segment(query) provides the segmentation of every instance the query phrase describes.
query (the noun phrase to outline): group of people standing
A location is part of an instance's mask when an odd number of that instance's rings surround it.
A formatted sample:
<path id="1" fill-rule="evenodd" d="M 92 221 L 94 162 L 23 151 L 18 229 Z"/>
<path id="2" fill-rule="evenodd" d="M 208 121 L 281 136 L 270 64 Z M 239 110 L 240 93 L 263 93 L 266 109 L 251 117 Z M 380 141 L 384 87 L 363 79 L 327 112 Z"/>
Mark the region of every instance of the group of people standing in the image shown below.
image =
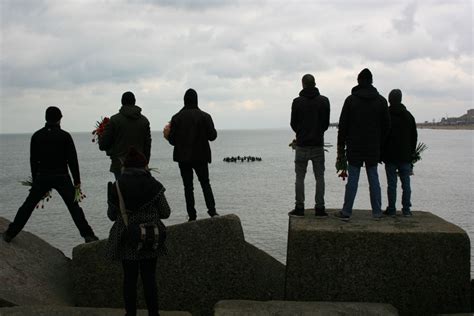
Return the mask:
<path id="1" fill-rule="evenodd" d="M 373 76 L 369 69 L 365 68 L 357 76 L 358 85 L 352 88 L 351 94 L 345 100 L 339 119 L 337 143 L 337 161 L 347 161 L 348 180 L 345 188 L 344 203 L 341 211 L 335 214 L 336 217 L 346 221 L 350 219 L 357 191 L 361 167 L 365 165 L 368 180 L 373 219 L 379 219 L 384 215 L 396 216 L 397 177 L 399 176 L 402 184 L 402 215 L 411 216 L 411 195 L 410 176 L 412 172 L 412 159 L 416 149 L 417 135 L 415 119 L 402 103 L 402 92 L 398 89 L 392 90 L 389 95 L 389 107 L 386 100 L 373 85 Z M 324 145 L 324 134 L 329 126 L 330 105 L 328 98 L 320 94 L 313 75 L 307 74 L 302 79 L 303 88 L 298 97 L 293 100 L 290 125 L 296 134 L 295 171 L 296 175 L 295 188 L 295 207 L 289 214 L 295 216 L 304 216 L 305 205 L 304 182 L 308 161 L 312 162 L 316 183 L 315 206 L 315 217 L 326 217 L 324 196 L 325 190 L 324 172 L 325 168 Z M 387 179 L 388 206 L 383 213 L 381 205 L 381 191 L 377 168 L 378 162 L 384 162 Z"/>

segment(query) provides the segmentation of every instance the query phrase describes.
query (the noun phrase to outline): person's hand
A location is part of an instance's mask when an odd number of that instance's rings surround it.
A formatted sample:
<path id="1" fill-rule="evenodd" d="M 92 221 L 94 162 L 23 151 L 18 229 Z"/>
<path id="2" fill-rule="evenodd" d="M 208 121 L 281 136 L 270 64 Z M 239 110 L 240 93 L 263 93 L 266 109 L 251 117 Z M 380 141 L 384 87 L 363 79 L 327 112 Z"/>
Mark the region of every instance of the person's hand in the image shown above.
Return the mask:
<path id="1" fill-rule="evenodd" d="M 163 132 L 163 137 L 168 140 L 171 129 L 171 123 L 169 123 L 164 127 Z"/>

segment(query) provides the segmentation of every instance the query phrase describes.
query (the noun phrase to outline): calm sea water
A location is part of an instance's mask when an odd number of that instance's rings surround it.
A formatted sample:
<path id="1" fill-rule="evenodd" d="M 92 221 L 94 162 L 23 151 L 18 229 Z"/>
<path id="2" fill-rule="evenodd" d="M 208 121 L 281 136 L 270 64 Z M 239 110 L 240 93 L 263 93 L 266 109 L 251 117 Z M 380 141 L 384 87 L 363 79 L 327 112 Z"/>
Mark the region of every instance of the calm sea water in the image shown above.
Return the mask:
<path id="1" fill-rule="evenodd" d="M 267 252 L 282 262 L 286 260 L 288 220 L 287 212 L 292 209 L 294 201 L 294 153 L 288 146 L 294 134 L 289 130 L 258 130 L 220 131 L 217 140 L 212 143 L 213 162 L 210 166 L 210 177 L 215 196 L 218 212 L 222 214 L 237 214 L 241 220 L 246 240 Z M 429 211 L 463 228 L 474 242 L 473 191 L 474 186 L 473 149 L 474 131 L 464 131 L 428 130 L 419 130 L 419 140 L 430 146 L 414 169 L 416 174 L 412 178 L 412 202 L 414 210 Z M 92 141 L 89 133 L 73 133 L 79 158 L 83 190 L 87 196 L 82 205 L 90 224 L 100 238 L 106 238 L 112 223 L 106 218 L 106 183 L 114 178 L 108 171 L 109 159 Z M 30 134 L 12 135 L 0 135 L 0 187 L 1 215 L 12 221 L 18 208 L 27 196 L 28 190 L 18 182 L 30 177 L 29 156 Z M 71 256 L 72 248 L 83 241 L 59 195 L 53 191 L 53 199 L 46 204 L 44 209 L 35 210 L 25 229 L 36 234 L 64 252 L 67 256 Z M 165 224 L 170 225 L 187 221 L 182 183 L 177 165 L 172 160 L 172 147 L 164 141 L 160 132 L 153 132 L 151 167 L 159 168 L 159 173 L 154 175 L 166 186 L 166 194 L 173 212 Z M 335 148 L 329 148 L 326 158 L 326 208 L 340 208 L 343 202 L 344 184 L 336 175 L 334 165 L 336 154 Z M 362 175 L 354 208 L 370 208 L 366 176 Z M 262 157 L 263 162 L 243 163 L 227 163 L 222 161 L 225 156 L 249 155 Z M 198 218 L 207 218 L 205 204 L 199 184 L 195 178 L 195 193 Z M 314 184 L 312 173 L 308 173 L 306 184 L 307 207 L 312 207 Z M 335 145 L 338 129 L 330 128 L 326 134 L 326 142 Z M 383 166 L 378 166 L 383 191 L 385 194 L 386 184 Z M 471 249 L 471 268 L 474 263 Z M 386 198 L 384 193 L 383 202 L 385 207 Z"/>

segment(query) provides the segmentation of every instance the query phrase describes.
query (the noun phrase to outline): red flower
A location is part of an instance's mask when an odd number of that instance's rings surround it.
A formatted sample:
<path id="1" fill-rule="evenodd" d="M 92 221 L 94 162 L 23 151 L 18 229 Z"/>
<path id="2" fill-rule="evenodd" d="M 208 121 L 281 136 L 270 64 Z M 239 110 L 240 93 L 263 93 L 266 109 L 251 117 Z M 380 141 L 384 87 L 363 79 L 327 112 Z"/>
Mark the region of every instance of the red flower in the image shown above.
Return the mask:
<path id="1" fill-rule="evenodd" d="M 95 130 L 92 131 L 92 135 L 94 135 L 92 141 L 92 142 L 96 142 L 96 139 L 98 142 L 99 137 L 101 137 L 105 130 L 106 125 L 108 124 L 110 120 L 108 117 L 104 117 L 101 121 L 97 121 L 96 123 Z"/>

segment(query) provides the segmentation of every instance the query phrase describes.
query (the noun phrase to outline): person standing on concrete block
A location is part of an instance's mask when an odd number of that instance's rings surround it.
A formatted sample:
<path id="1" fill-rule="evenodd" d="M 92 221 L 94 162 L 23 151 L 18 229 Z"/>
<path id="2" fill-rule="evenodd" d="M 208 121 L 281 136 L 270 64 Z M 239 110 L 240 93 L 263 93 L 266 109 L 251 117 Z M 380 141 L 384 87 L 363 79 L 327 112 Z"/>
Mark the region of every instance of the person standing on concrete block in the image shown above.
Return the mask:
<path id="1" fill-rule="evenodd" d="M 405 216 L 412 216 L 411 209 L 411 193 L 410 176 L 412 172 L 412 160 L 416 150 L 417 139 L 418 137 L 415 119 L 402 103 L 402 92 L 398 89 L 393 89 L 389 95 L 389 110 L 391 121 L 391 129 L 387 141 L 384 146 L 383 155 L 387 180 L 387 190 L 388 204 L 387 208 L 384 212 L 385 215 L 392 216 L 396 215 L 397 177 L 400 177 L 402 189 L 402 214 Z"/>
<path id="2" fill-rule="evenodd" d="M 100 150 L 105 151 L 111 160 L 110 172 L 112 172 L 116 180 L 120 175 L 123 160 L 131 145 L 143 153 L 149 163 L 151 148 L 151 137 L 150 124 L 147 118 L 141 112 L 141 108 L 135 105 L 136 101 L 134 94 L 131 92 L 124 92 L 120 101 L 122 105 L 118 113 L 112 116 L 109 122 L 105 127 L 103 134 L 98 139 Z"/>
<path id="3" fill-rule="evenodd" d="M 81 187 L 79 165 L 77 155 L 73 139 L 69 133 L 61 129 L 60 124 L 62 114 L 59 108 L 52 106 L 46 109 L 45 117 L 46 121 L 45 127 L 35 132 L 31 138 L 30 147 L 30 163 L 32 179 L 32 186 L 29 194 L 23 204 L 19 209 L 13 221 L 3 235 L 3 239 L 9 243 L 23 229 L 37 205 L 51 189 L 55 189 L 63 199 L 72 217 L 74 222 L 85 242 L 97 241 L 98 239 L 89 225 L 81 208 L 75 198 L 75 191 Z M 69 174 L 68 167 L 72 175 L 74 183 L 74 185 Z"/>
<path id="4" fill-rule="evenodd" d="M 209 179 L 209 173 L 208 164 L 211 163 L 211 150 L 209 145 L 209 141 L 214 141 L 217 137 L 217 132 L 214 126 L 212 118 L 209 114 L 199 109 L 197 92 L 192 89 L 188 89 L 184 96 L 184 107 L 172 117 L 171 122 L 164 128 L 163 132 L 164 136 L 174 148 L 173 155 L 173 160 L 178 163 L 184 187 L 187 213 L 189 221 L 194 221 L 197 217 L 195 206 L 193 183 L 193 169 L 197 176 L 202 188 L 209 216 L 213 217 L 220 215 L 216 212 L 215 201 Z"/>
<path id="5" fill-rule="evenodd" d="M 330 110 L 330 106 L 329 99 L 321 94 L 316 86 L 315 79 L 311 74 L 307 74 L 302 77 L 302 89 L 298 97 L 293 100 L 291 114 L 291 127 L 296 134 L 295 159 L 295 171 L 296 175 L 295 188 L 295 208 L 288 214 L 295 216 L 304 216 L 305 191 L 304 184 L 308 161 L 311 161 L 316 182 L 315 205 L 315 216 L 320 217 L 328 216 L 325 210 L 325 202 L 324 198 L 325 190 L 325 181 L 324 177 L 325 165 L 324 140 L 324 132 L 329 128 Z"/>
<path id="6" fill-rule="evenodd" d="M 380 219 L 382 215 L 381 208 L 381 192 L 377 168 L 377 164 L 381 161 L 381 149 L 387 137 L 390 127 L 390 118 L 386 99 L 378 93 L 377 89 L 372 84 L 373 80 L 372 73 L 366 68 L 361 71 L 357 77 L 358 85 L 352 88 L 351 95 L 346 98 L 340 115 L 337 146 L 337 159 L 342 160 L 345 155 L 348 162 L 348 180 L 345 189 L 344 203 L 341 211 L 336 213 L 336 217 L 348 221 L 352 214 L 354 200 L 357 192 L 360 170 L 363 164 L 365 165 L 369 186 L 372 215 L 375 219 Z"/>

